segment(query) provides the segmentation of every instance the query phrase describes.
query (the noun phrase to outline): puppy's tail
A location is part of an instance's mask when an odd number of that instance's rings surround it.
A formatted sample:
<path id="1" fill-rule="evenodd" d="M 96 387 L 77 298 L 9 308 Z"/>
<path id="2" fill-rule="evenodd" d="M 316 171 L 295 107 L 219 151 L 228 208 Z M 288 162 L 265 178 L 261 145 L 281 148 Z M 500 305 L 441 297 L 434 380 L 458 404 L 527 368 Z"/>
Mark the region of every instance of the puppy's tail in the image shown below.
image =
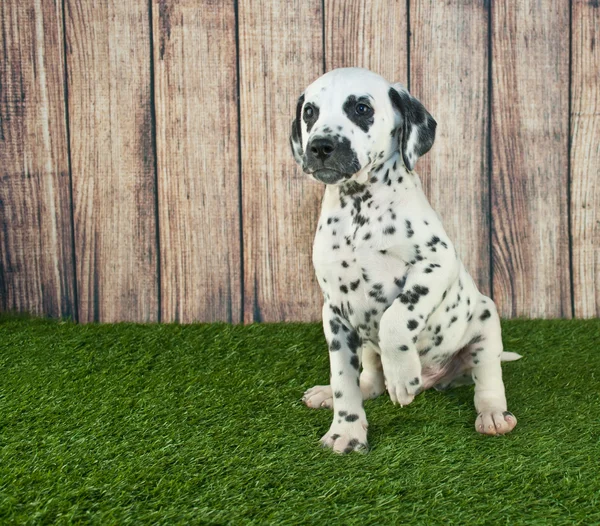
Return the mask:
<path id="1" fill-rule="evenodd" d="M 502 363 L 503 362 L 515 361 L 523 357 L 519 354 L 514 352 L 502 352 L 500 358 Z"/>

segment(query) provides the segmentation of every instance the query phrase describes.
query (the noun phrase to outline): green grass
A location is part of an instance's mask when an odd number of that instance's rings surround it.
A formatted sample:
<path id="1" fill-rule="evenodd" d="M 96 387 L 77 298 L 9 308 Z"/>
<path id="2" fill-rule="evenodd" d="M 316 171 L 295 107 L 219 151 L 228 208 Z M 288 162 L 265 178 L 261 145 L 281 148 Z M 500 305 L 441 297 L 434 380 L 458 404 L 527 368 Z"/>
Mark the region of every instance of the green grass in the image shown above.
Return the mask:
<path id="1" fill-rule="evenodd" d="M 293 324 L 239 326 L 217 325 L 85 325 L 10 317 L 0 318 L 0 523 L 215 524 L 600 524 L 600 321 L 512 321 L 504 323 L 505 349 L 523 354 L 523 359 L 503 367 L 510 409 L 520 420 L 513 434 L 493 439 L 475 433 L 471 386 L 444 393 L 426 391 L 406 408 L 394 407 L 386 396 L 365 403 L 370 423 L 370 453 L 337 456 L 317 444 L 329 426 L 330 412 L 309 410 L 299 402 L 304 389 L 328 379 L 327 352 L 319 325 Z"/>

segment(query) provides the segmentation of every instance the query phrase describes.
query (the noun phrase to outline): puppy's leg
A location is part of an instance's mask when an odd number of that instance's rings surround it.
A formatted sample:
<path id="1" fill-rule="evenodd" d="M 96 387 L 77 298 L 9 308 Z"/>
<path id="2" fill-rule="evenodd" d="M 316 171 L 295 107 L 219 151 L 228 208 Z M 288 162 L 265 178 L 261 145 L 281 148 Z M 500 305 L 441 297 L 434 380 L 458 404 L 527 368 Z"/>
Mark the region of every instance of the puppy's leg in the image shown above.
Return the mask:
<path id="1" fill-rule="evenodd" d="M 386 311 L 382 317 L 380 324 L 380 338 L 381 358 L 386 385 L 391 401 L 402 406 L 410 404 L 422 386 L 421 365 L 415 343 L 417 333 L 412 333 L 408 328 L 403 306 L 396 300 Z"/>
<path id="2" fill-rule="evenodd" d="M 360 375 L 360 387 L 362 394 L 364 400 L 373 399 L 382 394 L 385 390 L 382 366 L 378 350 L 372 342 L 365 342 L 362 347 L 362 365 L 363 369 Z M 333 408 L 333 392 L 330 385 L 317 385 L 307 390 L 304 394 L 302 400 L 309 408 Z"/>
<path id="3" fill-rule="evenodd" d="M 472 369 L 472 374 L 475 385 L 475 392 L 474 403 L 478 414 L 475 424 L 476 430 L 481 433 L 489 435 L 499 435 L 508 433 L 516 426 L 517 420 L 512 413 L 508 412 L 501 367 L 501 356 L 503 348 L 501 337 L 500 320 L 492 300 L 482 296 L 474 315 L 473 321 L 474 325 L 470 357 Z"/>
<path id="4" fill-rule="evenodd" d="M 385 391 L 385 387 L 383 371 L 381 359 L 378 348 L 371 342 L 366 342 L 363 344 L 362 361 L 363 369 L 360 378 L 360 389 L 365 400 L 376 398 Z"/>
<path id="5" fill-rule="evenodd" d="M 337 315 L 327 303 L 323 309 L 324 332 L 329 346 L 329 351 L 331 374 L 331 388 L 334 394 L 333 399 L 333 421 L 329 430 L 321 439 L 323 445 L 330 448 L 339 453 L 344 453 L 367 448 L 367 420 L 363 405 L 363 399 L 359 384 L 360 356 L 360 339 L 356 331 Z"/>
<path id="6" fill-rule="evenodd" d="M 407 276 L 402 291 L 392 304 L 384 313 L 380 321 L 379 340 L 381 351 L 381 357 L 386 384 L 392 403 L 403 405 L 411 403 L 415 396 L 422 388 L 421 364 L 416 346 L 417 338 L 426 325 L 429 317 L 442 300 L 447 286 L 455 276 L 457 269 L 455 260 L 440 260 L 433 272 L 430 264 L 431 260 L 425 260 L 413 265 Z M 443 338 L 440 334 L 436 346 L 442 344 Z"/>

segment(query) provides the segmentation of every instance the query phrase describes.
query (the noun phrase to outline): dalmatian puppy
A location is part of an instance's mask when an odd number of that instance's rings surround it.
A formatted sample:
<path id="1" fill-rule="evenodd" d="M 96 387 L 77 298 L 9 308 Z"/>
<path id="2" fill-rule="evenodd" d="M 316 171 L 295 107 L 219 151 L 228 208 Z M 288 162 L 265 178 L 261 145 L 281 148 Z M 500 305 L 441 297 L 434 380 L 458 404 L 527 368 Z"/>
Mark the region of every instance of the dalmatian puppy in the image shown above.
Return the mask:
<path id="1" fill-rule="evenodd" d="M 333 424 L 320 442 L 340 454 L 367 448 L 367 419 L 362 401 L 380 396 L 386 389 L 393 403 L 403 406 L 411 403 L 417 394 L 432 387 L 441 389 L 467 382 L 475 382 L 476 431 L 490 436 L 509 433 L 518 421 L 507 409 L 500 361 L 517 359 L 520 355 L 503 352 L 499 315 L 491 299 L 481 294 L 462 263 L 438 216 L 424 195 L 419 177 L 413 170 L 417 159 L 429 151 L 435 139 L 436 122 L 420 102 L 400 84 L 391 84 L 378 75 L 361 68 L 340 68 L 325 74 L 309 86 L 298 101 L 290 139 L 293 156 L 307 174 L 326 185 L 313 250 L 313 262 L 324 299 L 322 319 L 330 357 L 330 385 L 312 387 L 302 399 L 309 408 L 333 408 Z"/>

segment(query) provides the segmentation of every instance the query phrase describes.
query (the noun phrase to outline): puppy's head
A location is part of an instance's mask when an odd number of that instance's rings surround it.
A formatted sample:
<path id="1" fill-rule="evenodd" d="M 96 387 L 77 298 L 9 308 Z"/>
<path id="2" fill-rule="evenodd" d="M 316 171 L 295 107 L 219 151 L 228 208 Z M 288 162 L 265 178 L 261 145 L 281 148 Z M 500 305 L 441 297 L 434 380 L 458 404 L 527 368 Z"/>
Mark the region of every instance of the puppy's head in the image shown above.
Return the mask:
<path id="1" fill-rule="evenodd" d="M 290 140 L 292 151 L 296 160 L 306 172 L 319 181 L 328 184 L 338 184 L 368 172 L 400 150 L 406 169 L 412 170 L 418 158 L 429 150 L 434 143 L 436 122 L 419 101 L 410 95 L 400 83 L 392 85 L 378 75 L 367 70 L 358 68 L 340 68 L 325 74 L 309 86 L 298 100 L 295 119 L 293 120 Z"/>

